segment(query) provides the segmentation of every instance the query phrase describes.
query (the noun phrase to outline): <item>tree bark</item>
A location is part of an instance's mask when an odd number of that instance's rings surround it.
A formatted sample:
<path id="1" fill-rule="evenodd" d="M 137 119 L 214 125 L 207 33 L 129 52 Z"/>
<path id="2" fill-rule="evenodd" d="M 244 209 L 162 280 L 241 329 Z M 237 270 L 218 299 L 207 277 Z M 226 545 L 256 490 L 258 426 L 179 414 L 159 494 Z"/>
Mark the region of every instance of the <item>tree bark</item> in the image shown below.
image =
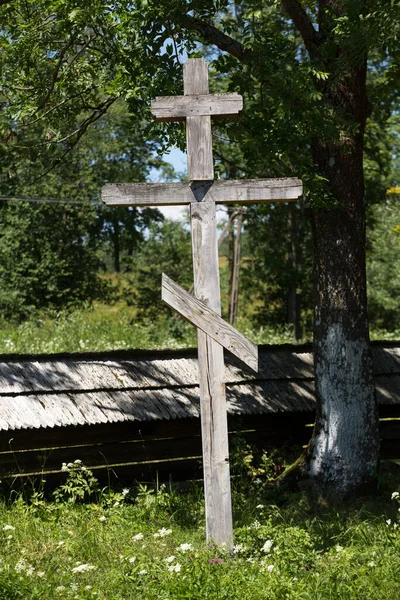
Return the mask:
<path id="1" fill-rule="evenodd" d="M 298 285 L 298 270 L 299 258 L 296 221 L 296 207 L 294 203 L 289 203 L 288 208 L 288 257 L 287 261 L 288 267 L 292 272 L 293 274 L 287 294 L 287 319 L 289 324 L 292 325 L 296 341 L 301 339 L 300 312 L 300 296 L 297 291 Z"/>
<path id="2" fill-rule="evenodd" d="M 358 133 L 350 137 L 342 133 L 339 143 L 324 143 L 321 139 L 313 141 L 314 160 L 329 181 L 338 205 L 333 209 L 315 210 L 312 217 L 313 230 L 315 285 L 314 356 L 317 411 L 315 429 L 307 454 L 307 474 L 323 488 L 344 495 L 373 480 L 377 472 L 379 447 L 377 406 L 369 346 L 365 260 L 365 223 L 363 157 L 363 142 L 367 100 L 365 88 L 366 66 L 350 71 L 343 85 L 331 91 L 330 99 L 336 106 L 351 112 L 353 118 L 359 125 Z"/>
<path id="3" fill-rule="evenodd" d="M 120 273 L 120 226 L 119 221 L 117 213 L 113 220 L 113 230 L 111 235 L 112 239 L 114 259 L 114 268 L 116 273 Z"/>

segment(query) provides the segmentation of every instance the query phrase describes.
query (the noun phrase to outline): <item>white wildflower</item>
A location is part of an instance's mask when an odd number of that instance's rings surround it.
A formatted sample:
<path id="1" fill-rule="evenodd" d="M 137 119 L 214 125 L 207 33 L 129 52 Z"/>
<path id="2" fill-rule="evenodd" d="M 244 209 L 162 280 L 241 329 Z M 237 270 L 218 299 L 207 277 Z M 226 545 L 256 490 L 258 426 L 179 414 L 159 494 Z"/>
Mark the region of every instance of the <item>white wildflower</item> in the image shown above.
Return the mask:
<path id="1" fill-rule="evenodd" d="M 6 525 L 3 527 L 3 531 L 14 531 L 15 529 L 15 527 L 11 525 Z"/>
<path id="2" fill-rule="evenodd" d="M 389 525 L 390 527 L 391 523 L 391 519 L 390 518 L 386 520 L 387 525 Z"/>
<path id="3" fill-rule="evenodd" d="M 136 560 L 136 556 L 132 556 L 134 557 L 129 558 L 129 563 L 134 563 Z"/>
<path id="4" fill-rule="evenodd" d="M 64 461 L 62 464 L 61 471 L 64 471 L 65 472 L 69 470 L 67 465 Z M 60 585 L 59 587 L 61 587 Z"/>
<path id="5" fill-rule="evenodd" d="M 130 491 L 130 489 L 128 488 L 124 488 L 122 491 L 122 496 L 124 497 L 128 495 Z"/>
<path id="6" fill-rule="evenodd" d="M 106 516 L 104 515 L 103 515 L 99 517 L 99 521 L 103 522 L 107 520 Z"/>
<path id="7" fill-rule="evenodd" d="M 193 550 L 193 548 L 192 544 L 188 543 L 183 543 L 176 549 L 179 551 L 189 551 Z"/>
<path id="8" fill-rule="evenodd" d="M 375 562 L 374 561 L 370 561 L 368 564 L 369 567 L 373 567 L 375 566 Z"/>
<path id="9" fill-rule="evenodd" d="M 173 555 L 170 556 L 165 559 L 166 561 L 166 562 L 170 563 L 174 561 L 176 557 Z"/>
<path id="10" fill-rule="evenodd" d="M 65 545 L 65 541 L 59 541 L 57 545 L 59 547 L 63 547 L 61 546 Z"/>
<path id="11" fill-rule="evenodd" d="M 41 578 L 45 576 L 45 572 L 43 571 L 38 571 L 37 574 L 38 577 Z"/>
<path id="12" fill-rule="evenodd" d="M 139 533 L 135 535 L 132 538 L 132 540 L 137 541 L 142 540 L 144 536 L 143 533 Z"/>
<path id="13" fill-rule="evenodd" d="M 33 566 L 29 565 L 26 569 L 27 570 L 25 571 L 28 576 L 34 575 L 33 574 L 35 570 L 35 568 Z"/>
<path id="14" fill-rule="evenodd" d="M 66 590 L 66 587 L 62 585 L 58 586 L 55 589 L 56 592 L 61 592 Z"/>
<path id="15" fill-rule="evenodd" d="M 259 529 L 261 525 L 259 521 L 256 519 L 251 525 L 250 527 L 253 529 Z"/>
<path id="16" fill-rule="evenodd" d="M 172 531 L 171 529 L 167 529 L 163 527 L 157 532 L 153 534 L 153 537 L 157 538 L 160 537 L 164 537 L 172 533 Z"/>
<path id="17" fill-rule="evenodd" d="M 91 590 L 92 588 L 92 586 L 90 585 L 88 585 L 83 589 L 87 590 Z"/>
<path id="18" fill-rule="evenodd" d="M 335 548 L 337 553 L 339 553 L 343 551 L 343 547 L 341 545 L 337 544 Z"/>
<path id="19" fill-rule="evenodd" d="M 143 569 L 137 573 L 139 574 L 137 575 L 146 575 L 147 573 L 148 572 L 144 569 Z"/>
<path id="20" fill-rule="evenodd" d="M 119 507 L 120 506 L 120 502 L 118 501 L 116 501 L 113 505 L 113 507 Z"/>
<path id="21" fill-rule="evenodd" d="M 261 550 L 267 554 L 270 553 L 272 547 L 274 542 L 271 540 L 267 540 L 264 544 Z"/>
<path id="22" fill-rule="evenodd" d="M 275 565 L 271 564 L 267 566 L 267 570 L 268 572 L 272 572 L 274 568 L 274 566 Z"/>
<path id="23" fill-rule="evenodd" d="M 72 569 L 72 573 L 77 573 L 86 572 L 92 570 L 94 570 L 96 567 L 92 565 L 88 564 L 80 564 Z"/>
<path id="24" fill-rule="evenodd" d="M 260 504 L 256 506 L 256 510 L 257 509 L 261 510 L 265 508 L 265 505 L 261 504 Z"/>
<path id="25" fill-rule="evenodd" d="M 79 465 L 83 464 L 82 463 L 82 460 L 78 459 L 77 458 L 74 462 L 74 464 Z"/>
<path id="26" fill-rule="evenodd" d="M 243 552 L 245 548 L 244 545 L 239 543 L 239 544 L 234 545 L 233 548 L 234 553 L 238 554 L 239 553 Z"/>
<path id="27" fill-rule="evenodd" d="M 20 572 L 18 573 L 24 572 L 27 566 L 27 564 L 24 558 L 20 558 L 22 559 L 19 559 L 14 568 L 16 572 Z"/>
<path id="28" fill-rule="evenodd" d="M 263 481 L 259 478 L 256 478 L 254 481 L 255 484 L 260 485 L 262 482 Z"/>
<path id="29" fill-rule="evenodd" d="M 177 564 L 169 566 L 168 569 L 169 572 L 172 572 L 179 573 L 181 569 L 181 564 L 177 563 Z"/>
<path id="30" fill-rule="evenodd" d="M 399 498 L 400 494 L 398 491 L 396 491 L 392 493 L 391 498 L 393 500 Z"/>

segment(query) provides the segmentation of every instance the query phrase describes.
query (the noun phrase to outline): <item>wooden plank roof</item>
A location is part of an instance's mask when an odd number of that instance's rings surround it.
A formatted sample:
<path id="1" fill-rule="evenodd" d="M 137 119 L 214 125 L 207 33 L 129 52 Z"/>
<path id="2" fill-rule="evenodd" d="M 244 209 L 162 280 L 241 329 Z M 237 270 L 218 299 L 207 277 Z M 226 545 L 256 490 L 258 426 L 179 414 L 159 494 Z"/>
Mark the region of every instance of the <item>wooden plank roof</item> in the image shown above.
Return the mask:
<path id="1" fill-rule="evenodd" d="M 171 420 L 199 416 L 199 395 L 196 350 L 178 351 L 133 351 L 48 355 L 0 355 L 0 430 L 33 429 L 129 421 Z M 255 374 L 228 355 L 225 377 L 227 389 L 228 412 L 237 415 L 310 411 L 315 409 L 312 346 L 281 345 L 277 346 L 259 346 L 260 370 Z M 400 404 L 400 342 L 372 344 L 372 351 L 379 403 L 384 404 Z"/>

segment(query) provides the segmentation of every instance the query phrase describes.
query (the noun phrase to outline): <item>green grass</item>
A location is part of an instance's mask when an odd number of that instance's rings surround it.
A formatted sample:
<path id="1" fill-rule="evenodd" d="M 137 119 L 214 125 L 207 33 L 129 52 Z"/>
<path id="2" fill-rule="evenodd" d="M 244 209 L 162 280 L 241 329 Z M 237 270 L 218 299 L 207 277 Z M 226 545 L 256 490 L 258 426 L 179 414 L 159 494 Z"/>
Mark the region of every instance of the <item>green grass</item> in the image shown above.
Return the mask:
<path id="1" fill-rule="evenodd" d="M 235 554 L 233 559 L 225 549 L 209 548 L 205 542 L 204 506 L 201 488 L 195 487 L 186 490 L 133 488 L 122 492 L 97 491 L 85 505 L 72 501 L 83 486 L 77 477 L 58 494 L 58 501 L 44 500 L 40 493 L 27 500 L 20 495 L 0 504 L 0 600 L 28 599 L 47 600 L 66 598 L 81 600 L 164 600 L 229 600 L 337 600 L 395 600 L 400 598 L 400 529 L 397 525 L 398 501 L 388 489 L 376 500 L 330 509 L 321 504 L 312 504 L 305 495 L 288 496 L 269 489 L 266 484 L 257 480 L 241 484 L 233 490 L 235 533 Z"/>
<path id="2" fill-rule="evenodd" d="M 110 306 L 98 303 L 91 307 L 68 312 L 63 312 L 52 318 L 40 316 L 17 325 L 12 323 L 0 322 L 0 353 L 44 353 L 94 351 L 125 349 L 172 349 L 196 346 L 196 329 L 178 316 L 161 317 L 155 322 L 140 322 L 136 319 L 135 310 L 121 303 Z M 246 319 L 238 321 L 238 328 L 256 343 L 281 343 L 294 341 L 290 330 L 265 328 L 261 330 L 254 330 Z"/>
<path id="3" fill-rule="evenodd" d="M 163 316 L 155 321 L 141 322 L 137 320 L 135 309 L 120 301 L 114 304 L 95 303 L 92 307 L 86 307 L 72 311 L 64 311 L 52 317 L 43 314 L 19 324 L 0 321 L 0 353 L 43 353 L 96 351 L 124 349 L 171 349 L 196 347 L 196 329 L 177 315 L 172 314 L 168 317 Z M 236 324 L 237 328 L 256 344 L 271 344 L 296 343 L 290 327 L 269 327 L 255 328 L 249 318 L 241 317 Z M 390 331 L 371 331 L 371 340 L 400 340 L 400 330 Z M 311 336 L 300 341 L 311 342 Z"/>

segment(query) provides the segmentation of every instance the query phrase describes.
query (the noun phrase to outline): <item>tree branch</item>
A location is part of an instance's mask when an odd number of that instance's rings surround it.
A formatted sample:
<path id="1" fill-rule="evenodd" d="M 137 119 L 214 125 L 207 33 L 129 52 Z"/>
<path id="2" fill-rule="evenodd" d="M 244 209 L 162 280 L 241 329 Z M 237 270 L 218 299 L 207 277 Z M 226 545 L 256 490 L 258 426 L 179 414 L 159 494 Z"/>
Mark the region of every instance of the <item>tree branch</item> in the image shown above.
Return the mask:
<path id="1" fill-rule="evenodd" d="M 99 108 L 90 115 L 88 119 L 85 120 L 78 130 L 72 133 L 77 134 L 75 139 L 73 142 L 66 150 L 59 159 L 56 159 L 51 166 L 51 167 L 34 179 L 34 183 L 38 181 L 44 177 L 49 173 L 55 168 L 60 165 L 65 158 L 73 149 L 77 144 L 84 134 L 90 125 L 94 123 L 100 119 L 107 111 L 110 107 L 119 97 L 110 97 L 104 102 L 99 107 Z M 68 139 L 72 136 L 70 135 L 63 139 L 58 141 L 60 142 Z"/>
<path id="2" fill-rule="evenodd" d="M 81 92 L 81 91 L 65 99 L 52 107 L 42 114 L 42 115 L 31 121 L 26 123 L 22 123 L 17 127 L 18 129 L 30 127 L 47 116 L 49 114 L 56 110 L 68 102 L 77 97 L 90 92 L 97 88 L 99 85 L 94 85 Z"/>
<path id="3" fill-rule="evenodd" d="M 72 146 L 73 147 L 79 140 L 90 125 L 98 120 L 106 113 L 109 108 L 119 97 L 110 97 L 95 108 L 93 109 L 92 114 L 88 117 L 72 132 L 60 139 L 53 140 L 51 139 L 35 144 L 25 146 L 21 145 L 17 145 L 14 147 L 25 149 L 48 146 L 54 144 L 61 144 L 76 136 L 76 139 Z"/>
<path id="4" fill-rule="evenodd" d="M 193 17 L 186 14 L 179 17 L 179 25 L 188 30 L 194 31 L 200 34 L 203 39 L 209 43 L 216 45 L 219 49 L 227 52 L 242 62 L 244 62 L 247 58 L 248 52 L 241 43 L 235 40 L 214 26 L 196 17 Z"/>
<path id="5" fill-rule="evenodd" d="M 83 44 L 80 49 L 72 59 L 71 59 L 66 68 L 63 75 L 65 76 L 68 71 L 72 66 L 75 61 L 80 57 L 87 47 L 89 47 L 92 41 L 96 39 L 97 39 L 98 35 L 97 33 L 93 36 L 88 38 L 88 40 L 84 43 Z"/>
<path id="6" fill-rule="evenodd" d="M 43 100 L 42 101 L 35 112 L 36 115 L 39 111 L 45 107 L 53 91 L 58 78 L 58 77 L 65 55 L 70 47 L 74 44 L 76 37 L 74 34 L 68 41 L 66 45 L 60 50 L 57 62 L 52 75 L 50 85 Z"/>
<path id="7" fill-rule="evenodd" d="M 299 1 L 300 0 L 282 0 L 282 4 L 289 16 L 293 21 L 295 25 L 302 37 L 306 48 L 311 58 L 320 58 L 319 46 L 322 44 L 322 39 L 318 31 L 314 27 L 306 11 Z"/>

